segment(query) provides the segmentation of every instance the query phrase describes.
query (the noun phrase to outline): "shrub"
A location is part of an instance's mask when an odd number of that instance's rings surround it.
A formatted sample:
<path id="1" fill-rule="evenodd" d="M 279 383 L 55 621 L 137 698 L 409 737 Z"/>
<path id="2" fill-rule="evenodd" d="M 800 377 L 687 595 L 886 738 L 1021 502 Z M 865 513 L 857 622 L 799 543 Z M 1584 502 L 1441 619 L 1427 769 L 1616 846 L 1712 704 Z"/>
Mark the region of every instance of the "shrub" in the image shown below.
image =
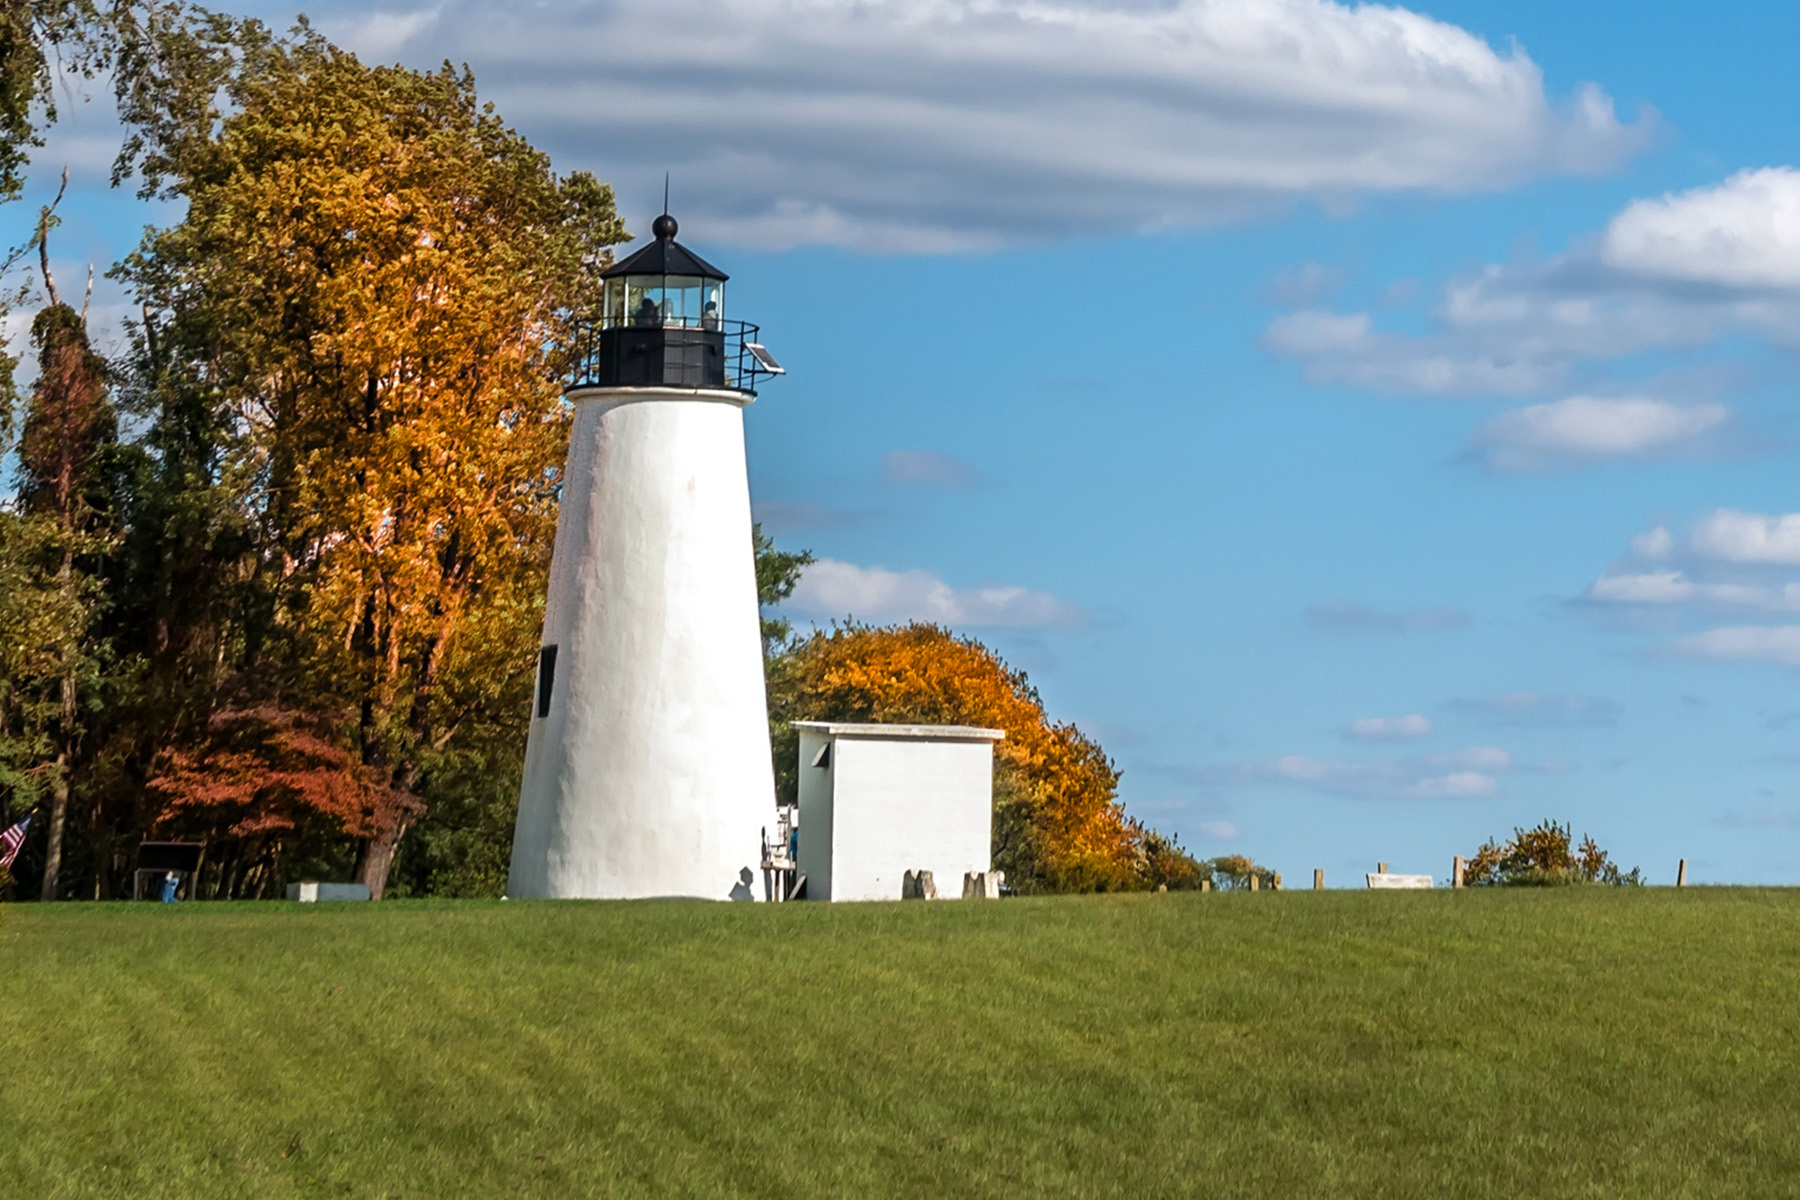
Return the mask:
<path id="1" fill-rule="evenodd" d="M 1274 872 L 1270 869 L 1254 863 L 1249 857 L 1242 855 L 1227 855 L 1207 860 L 1202 866 L 1212 880 L 1215 887 L 1221 890 L 1240 890 L 1249 888 L 1252 876 L 1258 879 L 1258 888 L 1273 888 Z"/>
<path id="2" fill-rule="evenodd" d="M 1465 884 L 1469 886 L 1557 886 L 1581 884 L 1599 884 L 1613 886 L 1640 886 L 1643 882 L 1638 867 L 1624 873 L 1586 833 L 1577 847 L 1573 842 L 1572 826 L 1548 820 L 1529 830 L 1515 828 L 1513 839 L 1503 844 L 1490 838 L 1465 865 Z"/>
<path id="3" fill-rule="evenodd" d="M 1199 890 L 1203 881 L 1213 877 L 1207 865 L 1197 860 L 1181 845 L 1177 836 L 1164 834 L 1154 829 L 1144 829 L 1141 842 L 1142 864 L 1140 869 L 1146 883 L 1151 888 L 1162 886 L 1171 891 Z"/>

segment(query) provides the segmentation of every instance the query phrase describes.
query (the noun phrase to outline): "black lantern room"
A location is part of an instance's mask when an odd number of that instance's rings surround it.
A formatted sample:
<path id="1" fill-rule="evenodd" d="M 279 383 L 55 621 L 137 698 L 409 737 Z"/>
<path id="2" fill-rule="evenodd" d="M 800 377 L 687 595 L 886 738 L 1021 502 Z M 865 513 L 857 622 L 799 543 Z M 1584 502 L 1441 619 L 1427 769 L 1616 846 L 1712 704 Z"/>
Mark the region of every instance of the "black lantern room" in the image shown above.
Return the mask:
<path id="1" fill-rule="evenodd" d="M 666 211 L 651 224 L 656 241 L 603 272 L 604 290 L 599 336 L 580 368 L 575 387 L 658 387 L 724 389 L 751 392 L 757 375 L 783 373 L 757 341 L 757 327 L 725 319 L 725 286 L 728 276 L 675 241 L 678 224 Z"/>

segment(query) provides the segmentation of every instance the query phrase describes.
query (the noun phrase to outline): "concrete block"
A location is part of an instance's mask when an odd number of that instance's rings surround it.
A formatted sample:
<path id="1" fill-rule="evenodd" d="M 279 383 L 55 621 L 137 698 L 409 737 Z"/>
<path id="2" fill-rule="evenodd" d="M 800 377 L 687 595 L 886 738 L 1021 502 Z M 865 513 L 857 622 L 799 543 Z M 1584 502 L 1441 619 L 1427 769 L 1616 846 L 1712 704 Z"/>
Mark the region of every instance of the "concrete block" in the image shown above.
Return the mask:
<path id="1" fill-rule="evenodd" d="M 932 872 L 928 870 L 909 871 L 905 872 L 902 885 L 902 900 L 913 899 L 934 900 L 939 898 Z"/>
<path id="2" fill-rule="evenodd" d="M 1004 881 L 1004 871 L 965 872 L 962 895 L 964 899 L 998 899 L 1000 895 L 1000 888 Z"/>
<path id="3" fill-rule="evenodd" d="M 1376 873 L 1366 874 L 1367 886 L 1372 889 L 1431 889 L 1433 885 L 1433 876 L 1427 875 Z"/>

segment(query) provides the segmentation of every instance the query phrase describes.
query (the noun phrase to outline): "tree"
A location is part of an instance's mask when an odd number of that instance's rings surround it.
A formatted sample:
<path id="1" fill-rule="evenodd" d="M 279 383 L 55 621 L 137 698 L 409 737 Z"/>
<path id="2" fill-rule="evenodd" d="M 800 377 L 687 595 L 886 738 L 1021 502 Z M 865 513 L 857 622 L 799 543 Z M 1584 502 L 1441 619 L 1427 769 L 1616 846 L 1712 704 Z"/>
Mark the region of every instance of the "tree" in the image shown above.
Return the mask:
<path id="1" fill-rule="evenodd" d="M 32 149 L 43 145 L 42 129 L 56 120 L 59 81 L 107 76 L 128 128 L 171 127 L 212 102 L 231 49 L 262 26 L 166 0 L 97 2 L 93 0 L 0 0 L 0 204 L 18 198 Z M 129 133 L 114 166 L 115 182 L 130 174 L 146 144 L 142 133 Z"/>
<path id="2" fill-rule="evenodd" d="M 30 336 L 38 354 L 38 376 L 27 404 L 19 446 L 20 505 L 26 514 L 41 517 L 50 536 L 42 547 L 52 557 L 58 610 L 63 620 L 55 635 L 57 708 L 48 728 L 54 756 L 48 775 L 49 805 L 41 896 L 55 900 L 59 894 L 63 846 L 70 806 L 71 782 L 82 738 L 81 695 L 84 676 L 92 676 L 98 652 L 88 636 L 98 598 L 92 563 L 109 543 L 102 512 L 106 505 L 96 464 L 103 447 L 115 439 L 117 424 L 106 390 L 107 366 L 89 347 L 85 316 L 61 302 L 51 274 L 47 247 L 53 212 L 47 207 L 40 219 L 37 238 L 49 304 L 34 320 Z"/>
<path id="3" fill-rule="evenodd" d="M 262 898 L 283 879 L 283 859 L 316 861 L 329 857 L 329 842 L 345 836 L 369 840 L 416 816 L 421 806 L 417 797 L 394 788 L 386 772 L 364 764 L 342 745 L 339 714 L 297 712 L 272 706 L 221 709 L 211 715 L 205 740 L 196 748 L 166 751 L 148 788 L 162 805 L 157 824 L 168 834 L 201 839 L 226 850 L 210 864 L 216 878 L 209 890 L 216 898 Z"/>
<path id="4" fill-rule="evenodd" d="M 1127 818 L 1116 798 L 1118 772 L 1099 745 L 1072 725 L 1052 722 L 1027 678 L 974 639 L 958 637 L 935 625 L 919 623 L 887 629 L 851 624 L 813 633 L 790 644 L 770 664 L 771 713 L 777 729 L 775 752 L 778 789 L 789 803 L 794 798 L 797 745 L 792 720 L 965 724 L 1003 729 L 1007 737 L 996 745 L 995 812 L 995 864 L 1021 890 L 1096 891 L 1146 887 L 1141 844 L 1142 830 Z"/>
<path id="5" fill-rule="evenodd" d="M 1198 890 L 1204 881 L 1214 878 L 1212 865 L 1198 861 L 1181 845 L 1178 837 L 1164 834 L 1154 829 L 1140 828 L 1141 873 L 1147 886 L 1166 888 L 1171 891 Z"/>
<path id="6" fill-rule="evenodd" d="M 91 74 L 104 42 L 103 28 L 106 23 L 97 6 L 84 0 L 0 0 L 0 202 L 18 197 L 31 148 L 42 144 L 40 125 L 56 119 L 53 58 L 62 60 L 58 65 Z"/>
<path id="7" fill-rule="evenodd" d="M 51 565 L 57 562 L 58 531 L 51 519 L 0 510 L 0 829 L 8 828 L 47 795 L 57 752 L 56 725 L 62 711 L 59 681 L 63 667 L 64 628 L 83 619 L 84 613 L 66 611 L 64 593 Z M 23 857 L 13 865 L 15 877 L 25 878 Z"/>
<path id="8" fill-rule="evenodd" d="M 765 660 L 779 650 L 792 633 L 791 622 L 770 610 L 792 595 L 804 571 L 815 560 L 809 551 L 783 551 L 778 549 L 771 538 L 764 534 L 760 524 L 755 524 L 752 531 L 759 606 L 762 610 L 761 629 Z"/>
<path id="9" fill-rule="evenodd" d="M 1636 886 L 1642 883 L 1640 869 L 1623 872 L 1589 835 L 1584 835 L 1578 848 L 1573 842 L 1571 825 L 1546 820 L 1530 830 L 1516 828 L 1513 839 L 1503 844 L 1489 838 L 1465 865 L 1464 880 L 1467 886 L 1551 886 L 1594 883 L 1617 886 Z"/>
<path id="10" fill-rule="evenodd" d="M 1273 888 L 1274 871 L 1256 864 L 1249 856 L 1239 855 L 1218 856 L 1198 865 L 1200 872 L 1222 890 L 1243 890 L 1251 887 L 1251 880 L 1255 879 L 1259 888 Z"/>
<path id="11" fill-rule="evenodd" d="M 490 746 L 495 724 L 521 739 L 568 428 L 559 386 L 612 244 L 625 239 L 609 190 L 584 173 L 558 179 L 543 157 L 479 102 L 467 72 L 369 68 L 303 27 L 289 40 L 246 41 L 224 78 L 229 116 L 198 105 L 150 130 L 143 154 L 147 177 L 189 205 L 180 225 L 153 233 L 119 271 L 145 302 L 139 361 L 157 376 L 139 391 L 161 398 L 163 431 L 186 420 L 233 439 L 219 475 L 235 480 L 252 539 L 234 674 L 263 701 L 294 713 L 349 712 L 342 737 L 393 793 L 430 797 L 429 779 L 467 746 Z M 379 896 L 414 811 L 361 832 L 355 874 Z"/>

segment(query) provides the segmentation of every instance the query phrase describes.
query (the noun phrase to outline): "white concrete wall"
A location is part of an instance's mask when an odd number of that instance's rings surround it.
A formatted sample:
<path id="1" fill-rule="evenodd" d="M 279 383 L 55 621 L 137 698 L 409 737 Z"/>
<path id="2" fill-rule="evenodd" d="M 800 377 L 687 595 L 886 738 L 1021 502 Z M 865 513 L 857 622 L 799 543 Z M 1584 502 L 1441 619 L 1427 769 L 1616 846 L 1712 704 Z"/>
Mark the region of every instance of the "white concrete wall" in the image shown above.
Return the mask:
<path id="1" fill-rule="evenodd" d="M 823 736 L 802 730 L 800 866 L 808 875 L 807 897 L 837 900 L 899 900 L 905 871 L 930 869 L 941 896 L 959 896 L 964 872 L 985 872 L 991 868 L 992 796 L 992 741 L 980 740 L 861 736 L 834 736 L 829 771 L 810 766 Z M 807 806 L 808 784 L 815 788 L 814 807 L 830 813 L 826 829 Z M 828 845 L 828 861 L 821 872 L 825 883 L 814 886 L 821 850 Z"/>
<path id="2" fill-rule="evenodd" d="M 541 644 L 558 646 L 549 715 L 538 718 L 535 693 L 508 889 L 510 896 L 622 898 L 673 896 L 744 899 L 759 894 L 760 834 L 775 816 L 742 421 L 743 396 L 735 393 L 636 389 L 573 393 L 575 413 Z"/>

